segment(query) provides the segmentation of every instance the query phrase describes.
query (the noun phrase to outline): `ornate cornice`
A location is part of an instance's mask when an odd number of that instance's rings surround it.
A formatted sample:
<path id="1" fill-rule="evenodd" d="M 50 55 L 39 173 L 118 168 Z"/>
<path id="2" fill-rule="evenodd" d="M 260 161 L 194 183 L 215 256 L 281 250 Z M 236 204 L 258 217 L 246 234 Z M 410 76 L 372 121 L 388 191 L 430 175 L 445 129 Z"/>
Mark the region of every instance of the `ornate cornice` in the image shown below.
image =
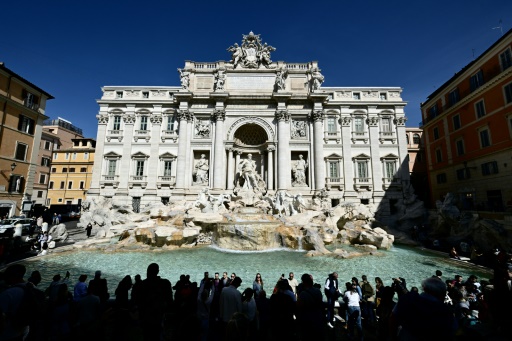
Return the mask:
<path id="1" fill-rule="evenodd" d="M 311 120 L 315 121 L 314 122 L 318 121 L 323 120 L 325 115 L 323 110 L 313 110 L 310 114 L 309 116 Z"/>
<path id="2" fill-rule="evenodd" d="M 213 113 L 213 117 L 215 121 L 225 121 L 225 118 L 226 114 L 225 110 L 221 109 L 215 109 Z"/>
<path id="3" fill-rule="evenodd" d="M 107 115 L 96 115 L 97 120 L 98 118 L 98 123 L 101 124 L 107 124 L 109 121 L 109 116 Z"/>
<path id="4" fill-rule="evenodd" d="M 276 120 L 280 121 L 289 122 L 290 119 L 290 115 L 288 111 L 286 110 L 276 110 L 275 115 Z"/>

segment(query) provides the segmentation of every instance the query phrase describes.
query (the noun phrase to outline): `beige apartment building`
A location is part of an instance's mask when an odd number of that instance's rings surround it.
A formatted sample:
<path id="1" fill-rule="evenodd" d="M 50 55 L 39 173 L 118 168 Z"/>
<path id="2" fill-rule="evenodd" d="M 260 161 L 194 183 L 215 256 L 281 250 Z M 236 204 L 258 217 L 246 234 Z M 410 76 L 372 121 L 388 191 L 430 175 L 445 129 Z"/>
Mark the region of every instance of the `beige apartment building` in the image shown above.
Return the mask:
<path id="1" fill-rule="evenodd" d="M 46 101 L 55 98 L 48 93 L 6 67 L 3 63 L 0 63 L 0 217 L 28 214 L 32 208 L 34 177 L 39 160 L 38 159 L 39 147 L 41 139 L 43 121 L 48 118 L 45 114 Z"/>
<path id="2" fill-rule="evenodd" d="M 39 212 L 42 207 L 48 206 L 47 196 L 51 167 L 51 162 L 53 150 L 58 150 L 60 147 L 60 138 L 55 134 L 51 133 L 43 127 L 41 139 L 39 146 L 38 159 L 33 188 L 32 200 L 35 212 Z"/>
<path id="3" fill-rule="evenodd" d="M 48 189 L 48 197 L 47 202 L 48 206 L 55 205 L 80 205 L 85 198 L 85 194 L 90 187 L 91 180 L 94 161 L 94 155 L 96 143 L 95 139 L 85 138 L 76 138 L 71 140 L 72 144 L 71 148 L 64 148 L 53 151 L 51 174 Z"/>

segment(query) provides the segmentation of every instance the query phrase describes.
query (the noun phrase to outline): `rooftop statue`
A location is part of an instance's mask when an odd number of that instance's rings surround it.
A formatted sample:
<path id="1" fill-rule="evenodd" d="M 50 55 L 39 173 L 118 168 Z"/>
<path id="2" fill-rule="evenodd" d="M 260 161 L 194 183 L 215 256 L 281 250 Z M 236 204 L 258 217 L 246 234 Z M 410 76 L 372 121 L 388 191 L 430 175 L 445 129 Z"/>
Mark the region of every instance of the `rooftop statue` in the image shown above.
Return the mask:
<path id="1" fill-rule="evenodd" d="M 252 31 L 247 35 L 243 35 L 242 45 L 240 46 L 236 43 L 228 48 L 227 50 L 232 53 L 232 58 L 231 62 L 234 68 L 240 65 L 243 68 L 258 68 L 263 65 L 264 67 L 273 69 L 277 66 L 272 65 L 272 61 L 270 58 L 270 53 L 276 50 L 276 49 L 266 43 L 262 44 L 261 42 L 260 35 L 255 35 Z"/>

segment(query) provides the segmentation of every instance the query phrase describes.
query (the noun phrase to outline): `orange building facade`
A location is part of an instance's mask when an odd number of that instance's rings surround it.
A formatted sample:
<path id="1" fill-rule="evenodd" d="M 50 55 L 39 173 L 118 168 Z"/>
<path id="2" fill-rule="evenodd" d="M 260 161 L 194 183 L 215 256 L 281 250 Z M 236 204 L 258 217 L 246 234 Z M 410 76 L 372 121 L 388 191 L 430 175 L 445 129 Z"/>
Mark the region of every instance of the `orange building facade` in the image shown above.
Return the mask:
<path id="1" fill-rule="evenodd" d="M 9 69 L 2 63 L 0 63 L 0 217 L 11 216 L 29 213 L 33 204 L 32 199 L 34 179 L 39 161 L 38 155 L 42 132 L 42 123 L 47 117 L 45 113 L 46 101 L 54 97 Z"/>
<path id="2" fill-rule="evenodd" d="M 427 101 L 421 104 L 425 145 L 431 193 L 431 206 L 437 200 L 442 200 L 449 193 L 454 194 L 460 209 L 470 210 L 505 211 L 512 201 L 512 41 L 512 30 L 510 30 L 477 58 L 467 65 L 428 97 Z"/>

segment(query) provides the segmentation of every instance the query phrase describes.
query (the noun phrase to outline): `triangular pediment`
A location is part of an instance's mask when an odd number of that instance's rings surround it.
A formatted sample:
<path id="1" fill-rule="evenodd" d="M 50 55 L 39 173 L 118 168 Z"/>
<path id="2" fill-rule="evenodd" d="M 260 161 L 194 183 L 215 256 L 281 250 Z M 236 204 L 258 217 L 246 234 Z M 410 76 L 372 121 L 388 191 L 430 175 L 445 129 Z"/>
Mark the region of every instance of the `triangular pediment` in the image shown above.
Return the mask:
<path id="1" fill-rule="evenodd" d="M 138 159 L 142 158 L 146 159 L 150 156 L 142 152 L 138 152 L 134 154 L 133 153 L 131 157 L 134 158 L 140 158 Z"/>
<path id="2" fill-rule="evenodd" d="M 172 159 L 176 158 L 176 155 L 175 155 L 171 153 L 167 152 L 162 154 L 158 157 L 161 159 Z"/>
<path id="3" fill-rule="evenodd" d="M 391 153 L 386 155 L 382 157 L 380 158 L 382 159 L 398 159 L 398 156 L 394 154 Z"/>
<path id="4" fill-rule="evenodd" d="M 116 153 L 112 151 L 111 152 L 107 152 L 109 153 L 104 154 L 104 158 L 121 158 L 122 155 Z"/>
<path id="5" fill-rule="evenodd" d="M 370 156 L 366 154 L 362 153 L 358 155 L 353 157 L 353 159 L 370 159 Z"/>
<path id="6" fill-rule="evenodd" d="M 330 154 L 330 155 L 325 158 L 327 159 L 341 159 L 342 157 L 342 156 L 336 153 L 334 153 Z"/>

